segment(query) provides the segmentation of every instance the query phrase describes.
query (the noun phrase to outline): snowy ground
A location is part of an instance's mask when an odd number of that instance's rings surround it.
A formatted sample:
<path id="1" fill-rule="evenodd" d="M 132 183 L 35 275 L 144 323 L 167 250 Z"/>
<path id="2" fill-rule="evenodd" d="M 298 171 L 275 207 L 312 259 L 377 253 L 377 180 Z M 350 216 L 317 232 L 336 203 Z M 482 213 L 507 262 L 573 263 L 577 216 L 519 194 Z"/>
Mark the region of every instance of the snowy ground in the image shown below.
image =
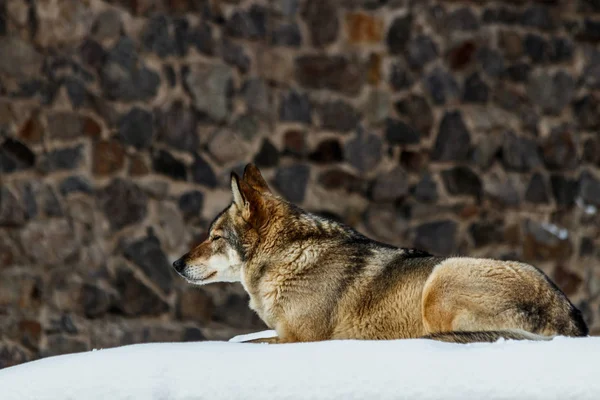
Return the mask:
<path id="1" fill-rule="evenodd" d="M 0 371 L 0 396 L 1 400 L 58 399 L 96 400 L 143 399 L 169 400 L 214 399 L 472 399 L 559 399 L 600 400 L 600 338 L 585 338 L 559 338 L 546 342 L 501 341 L 493 344 L 456 345 L 423 340 L 375 341 L 340 341 L 284 345 L 252 344 L 217 342 L 136 345 L 44 359 Z"/>

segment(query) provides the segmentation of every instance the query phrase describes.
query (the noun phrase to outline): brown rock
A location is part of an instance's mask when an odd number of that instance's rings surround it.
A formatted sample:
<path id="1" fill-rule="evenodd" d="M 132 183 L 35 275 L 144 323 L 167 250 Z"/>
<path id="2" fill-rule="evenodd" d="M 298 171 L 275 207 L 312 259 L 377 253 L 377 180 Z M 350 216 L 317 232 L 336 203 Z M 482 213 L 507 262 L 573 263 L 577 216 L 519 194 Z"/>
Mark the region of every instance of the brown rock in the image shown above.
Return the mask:
<path id="1" fill-rule="evenodd" d="M 19 322 L 19 330 L 21 334 L 21 341 L 26 347 L 34 349 L 38 349 L 42 329 L 41 324 L 37 321 L 24 319 Z"/>
<path id="2" fill-rule="evenodd" d="M 58 220 L 52 219 L 43 221 L 33 221 L 26 226 L 21 232 L 21 242 L 34 262 L 40 265 L 58 265 L 62 264 L 77 251 L 78 241 L 74 235 L 73 229 L 66 220 Z"/>
<path id="3" fill-rule="evenodd" d="M 0 369 L 6 368 L 26 362 L 31 359 L 30 355 L 20 346 L 10 343 L 0 343 Z"/>
<path id="4" fill-rule="evenodd" d="M 189 288 L 180 295 L 178 306 L 178 316 L 182 319 L 189 319 L 200 322 L 209 322 L 211 319 L 213 305 L 211 297 L 206 292 L 201 289 L 195 288 Z"/>
<path id="5" fill-rule="evenodd" d="M 80 115 L 69 112 L 57 112 L 47 116 L 47 129 L 49 137 L 53 139 L 74 139 L 78 137 L 83 133 L 84 125 L 84 120 Z"/>
<path id="6" fill-rule="evenodd" d="M 511 31 L 501 31 L 499 39 L 499 45 L 503 50 L 506 57 L 510 59 L 515 59 L 521 56 L 523 52 L 522 40 L 518 33 Z"/>
<path id="7" fill-rule="evenodd" d="M 39 118 L 39 114 L 36 113 L 30 117 L 21 128 L 19 131 L 19 137 L 25 141 L 29 143 L 37 143 L 41 142 L 43 136 L 44 130 L 41 122 Z"/>
<path id="8" fill-rule="evenodd" d="M 146 161 L 141 154 L 135 154 L 130 158 L 129 174 L 132 176 L 143 176 L 148 174 L 150 170 Z"/>
<path id="9" fill-rule="evenodd" d="M 297 156 L 301 156 L 305 155 L 307 151 L 306 134 L 305 132 L 296 130 L 291 130 L 284 133 L 284 153 L 288 153 Z"/>
<path id="10" fill-rule="evenodd" d="M 370 57 L 367 66 L 367 80 L 369 84 L 373 85 L 377 85 L 381 80 L 382 58 L 380 54 L 373 53 Z"/>
<path id="11" fill-rule="evenodd" d="M 447 56 L 448 61 L 450 66 L 453 70 L 459 70 L 464 68 L 471 63 L 474 57 L 476 49 L 476 44 L 472 41 L 466 41 L 457 46 L 450 50 Z"/>
<path id="12" fill-rule="evenodd" d="M 573 251 L 572 245 L 569 239 L 569 233 L 564 229 L 552 224 L 544 223 L 539 223 L 528 219 L 524 224 L 524 229 L 525 235 L 523 243 L 523 257 L 527 260 L 537 261 L 552 260 L 565 260 L 569 258 Z"/>
<path id="13" fill-rule="evenodd" d="M 575 273 L 567 269 L 561 265 L 556 267 L 553 275 L 553 279 L 557 284 L 562 291 L 568 296 L 576 294 L 580 287 L 582 282 L 582 278 Z"/>
<path id="14" fill-rule="evenodd" d="M 362 12 L 354 12 L 346 14 L 345 22 L 346 30 L 348 38 L 351 43 L 377 43 L 382 40 L 383 36 L 384 25 L 382 19 L 370 15 Z"/>
<path id="15" fill-rule="evenodd" d="M 88 136 L 93 138 L 97 138 L 101 136 L 102 129 L 101 125 L 94 119 L 90 117 L 83 117 L 83 130 L 84 134 Z"/>
<path id="16" fill-rule="evenodd" d="M 364 83 L 365 77 L 365 70 L 364 65 L 355 60 L 352 60 L 343 56 L 331 56 L 319 54 L 301 56 L 296 59 L 295 77 L 302 86 L 311 89 L 327 89 L 344 93 L 350 95 L 356 95 L 361 89 Z"/>
<path id="17" fill-rule="evenodd" d="M 93 150 L 92 167 L 93 173 L 97 175 L 109 175 L 122 169 L 124 164 L 125 152 L 119 141 L 112 140 L 102 141 L 95 143 Z"/>

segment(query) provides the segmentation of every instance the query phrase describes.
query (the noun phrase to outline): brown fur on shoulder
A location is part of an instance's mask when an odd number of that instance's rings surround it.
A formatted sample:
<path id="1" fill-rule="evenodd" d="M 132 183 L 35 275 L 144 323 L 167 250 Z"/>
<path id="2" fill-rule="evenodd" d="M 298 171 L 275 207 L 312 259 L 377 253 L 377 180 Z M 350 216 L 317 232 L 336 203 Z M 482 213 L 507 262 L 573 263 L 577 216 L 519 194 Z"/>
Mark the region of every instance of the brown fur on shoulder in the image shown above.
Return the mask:
<path id="1" fill-rule="evenodd" d="M 457 257 L 435 257 L 419 250 L 399 248 L 375 241 L 342 224 L 306 212 L 273 194 L 257 168 L 250 164 L 245 168 L 242 180 L 232 173 L 231 186 L 233 201 L 215 219 L 211 225 L 208 239 L 173 264 L 177 272 L 191 283 L 201 285 L 213 282 L 241 282 L 250 297 L 250 305 L 267 325 L 277 331 L 278 338 L 257 342 L 282 343 L 316 341 L 334 339 L 394 339 L 423 337 L 459 343 L 478 341 L 494 341 L 499 338 L 540 340 L 557 335 L 584 336 L 589 332 L 579 311 L 547 276 L 533 266 L 519 262 Z"/>

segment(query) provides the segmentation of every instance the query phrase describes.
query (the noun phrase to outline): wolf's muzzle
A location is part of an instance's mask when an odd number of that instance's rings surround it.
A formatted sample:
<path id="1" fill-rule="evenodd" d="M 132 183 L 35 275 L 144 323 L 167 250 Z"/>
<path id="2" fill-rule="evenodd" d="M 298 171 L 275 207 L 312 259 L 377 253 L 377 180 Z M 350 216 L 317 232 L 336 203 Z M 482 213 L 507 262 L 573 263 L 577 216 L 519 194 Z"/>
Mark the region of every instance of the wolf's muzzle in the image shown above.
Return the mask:
<path id="1" fill-rule="evenodd" d="M 173 266 L 177 272 L 182 272 L 185 267 L 186 264 L 184 259 L 183 257 L 173 262 Z"/>

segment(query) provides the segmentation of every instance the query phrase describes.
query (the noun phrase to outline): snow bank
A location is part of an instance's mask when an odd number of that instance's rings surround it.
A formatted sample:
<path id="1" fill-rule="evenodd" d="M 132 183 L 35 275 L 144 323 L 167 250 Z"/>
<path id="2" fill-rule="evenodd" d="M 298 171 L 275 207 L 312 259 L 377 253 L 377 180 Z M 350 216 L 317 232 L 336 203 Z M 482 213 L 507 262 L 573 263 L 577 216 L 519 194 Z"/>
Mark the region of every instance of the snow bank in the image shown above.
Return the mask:
<path id="1" fill-rule="evenodd" d="M 559 338 L 546 342 L 502 341 L 492 344 L 457 345 L 424 340 L 372 341 L 339 341 L 285 345 L 252 344 L 217 342 L 136 345 L 44 359 L 0 371 L 0 396 L 1 400 L 58 399 L 98 400 L 139 399 L 175 400 L 184 399 L 431 399 L 561 399 L 600 400 L 599 360 L 600 338 Z M 270 336 L 269 332 L 260 335 Z"/>

